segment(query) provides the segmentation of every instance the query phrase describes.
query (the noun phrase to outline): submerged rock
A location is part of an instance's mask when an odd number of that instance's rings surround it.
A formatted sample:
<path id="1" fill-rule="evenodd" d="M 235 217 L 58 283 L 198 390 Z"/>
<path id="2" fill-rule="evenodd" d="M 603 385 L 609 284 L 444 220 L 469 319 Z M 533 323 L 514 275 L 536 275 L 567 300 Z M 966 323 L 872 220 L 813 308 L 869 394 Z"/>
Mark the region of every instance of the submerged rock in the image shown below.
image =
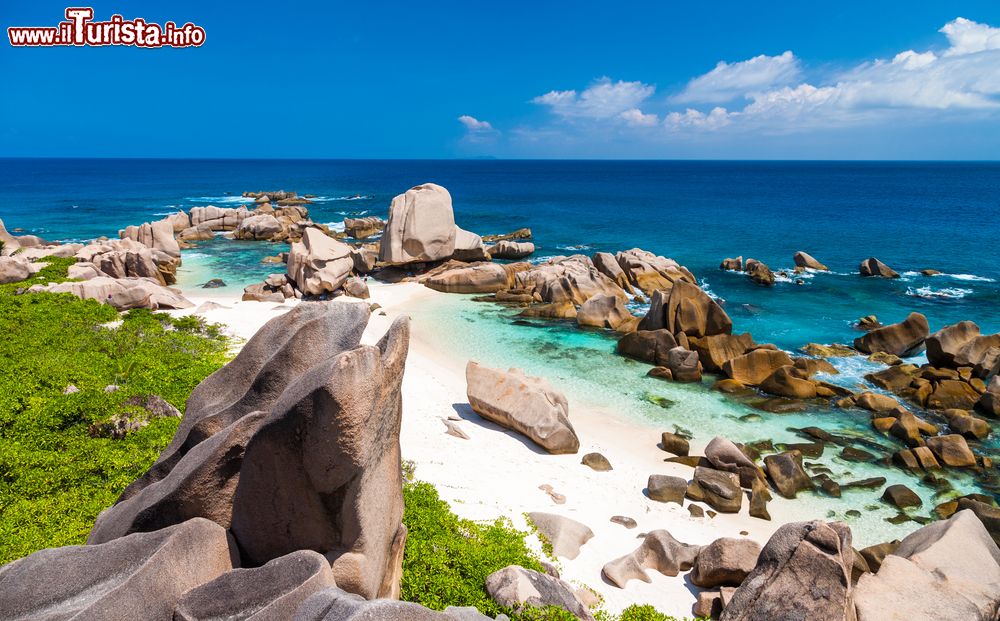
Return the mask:
<path id="1" fill-rule="evenodd" d="M 552 454 L 576 453 L 579 448 L 579 440 L 568 418 L 568 404 L 564 396 L 553 388 L 546 379 L 528 376 L 518 369 L 511 369 L 505 372 L 484 367 L 475 362 L 469 361 L 466 370 L 469 403 L 476 412 L 488 420 L 524 435 Z"/>

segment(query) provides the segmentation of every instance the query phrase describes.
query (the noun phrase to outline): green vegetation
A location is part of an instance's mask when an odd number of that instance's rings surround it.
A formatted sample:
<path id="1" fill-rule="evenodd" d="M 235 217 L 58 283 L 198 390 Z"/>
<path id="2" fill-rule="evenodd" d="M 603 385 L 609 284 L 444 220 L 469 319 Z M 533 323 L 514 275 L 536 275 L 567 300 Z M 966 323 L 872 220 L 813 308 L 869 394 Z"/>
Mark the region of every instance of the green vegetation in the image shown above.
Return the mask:
<path id="1" fill-rule="evenodd" d="M 440 499 L 434 487 L 428 483 L 408 480 L 404 485 L 405 510 L 403 520 L 408 529 L 403 566 L 402 599 L 415 602 L 436 610 L 442 610 L 450 606 L 473 606 L 491 617 L 504 613 L 514 621 L 575 621 L 574 616 L 561 608 L 527 609 L 517 614 L 496 604 L 485 590 L 485 579 L 492 573 L 509 565 L 517 565 L 540 572 L 544 571 L 536 554 L 527 547 L 524 539 L 529 533 L 516 529 L 510 521 L 504 518 L 489 522 L 478 522 L 460 518 L 453 513 L 447 503 Z M 650 606 L 630 606 L 618 616 L 599 610 L 594 613 L 598 621 L 678 621 L 672 617 L 660 613 Z M 407 479 L 412 479 L 413 467 L 411 462 L 404 462 L 404 472 Z"/>
<path id="2" fill-rule="evenodd" d="M 171 439 L 180 421 L 176 418 L 151 419 L 147 426 L 119 440 L 89 436 L 88 427 L 121 414 L 142 415 L 145 411 L 125 403 L 129 398 L 157 394 L 181 410 L 193 387 L 227 360 L 227 343 L 216 330 L 192 318 L 176 320 L 166 315 L 137 309 L 121 316 L 111 307 L 65 294 L 11 294 L 34 283 L 64 281 L 70 260 L 56 259 L 29 281 L 0 286 L 0 314 L 4 327 L 0 335 L 0 565 L 45 547 L 83 543 L 99 512 L 113 503 L 124 488 L 148 468 Z M 71 384 L 80 392 L 63 394 Z M 106 393 L 105 387 L 117 384 L 118 390 Z"/>

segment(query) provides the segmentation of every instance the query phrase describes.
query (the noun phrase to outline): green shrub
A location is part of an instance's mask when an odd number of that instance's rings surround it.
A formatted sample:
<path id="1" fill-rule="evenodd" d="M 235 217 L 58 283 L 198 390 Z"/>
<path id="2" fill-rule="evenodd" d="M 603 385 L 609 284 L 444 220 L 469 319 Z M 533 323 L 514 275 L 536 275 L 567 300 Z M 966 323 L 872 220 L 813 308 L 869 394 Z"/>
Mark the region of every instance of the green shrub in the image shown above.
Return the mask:
<path id="1" fill-rule="evenodd" d="M 48 293 L 13 295 L 14 285 L 0 286 L 0 314 L 5 329 L 0 330 L 0 556 L 0 565 L 42 548 L 83 543 L 99 512 L 113 503 L 124 488 L 148 468 L 171 439 L 179 422 L 177 418 L 153 419 L 149 425 L 119 440 L 89 437 L 88 428 L 125 410 L 129 397 L 157 394 L 181 410 L 193 387 L 225 362 L 228 344 L 215 328 L 190 319 L 173 320 L 167 315 L 137 310 L 121 315 L 111 307 L 69 295 Z M 68 260 L 55 260 L 32 279 L 38 283 L 65 280 Z M 80 392 L 62 394 L 70 384 Z M 112 393 L 104 390 L 109 384 L 120 387 Z M 30 283 L 15 283 L 20 289 Z"/>

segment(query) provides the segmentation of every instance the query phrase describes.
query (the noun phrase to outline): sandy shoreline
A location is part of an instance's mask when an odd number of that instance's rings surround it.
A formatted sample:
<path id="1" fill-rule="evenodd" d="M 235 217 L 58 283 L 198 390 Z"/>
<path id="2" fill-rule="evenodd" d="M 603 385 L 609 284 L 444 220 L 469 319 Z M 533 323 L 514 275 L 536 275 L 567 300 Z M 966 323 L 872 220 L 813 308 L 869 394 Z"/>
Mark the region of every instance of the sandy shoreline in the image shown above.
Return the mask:
<path id="1" fill-rule="evenodd" d="M 769 504 L 772 522 L 749 517 L 747 501 L 739 514 L 692 518 L 686 507 L 649 500 L 643 493 L 649 474 L 667 474 L 690 478 L 691 468 L 662 461 L 669 455 L 656 447 L 662 428 L 627 419 L 615 412 L 580 404 L 569 392 L 570 417 L 582 444 L 577 455 L 549 455 L 522 437 L 480 418 L 468 407 L 464 370 L 468 360 L 450 355 L 446 343 L 437 342 L 414 327 L 403 385 L 403 419 L 401 437 L 403 458 L 416 464 L 416 478 L 432 483 L 460 516 L 480 520 L 508 516 L 518 528 L 528 529 L 524 513 L 539 511 L 562 515 L 586 524 L 595 534 L 574 560 L 557 559 L 562 577 L 577 586 L 588 586 L 603 596 L 605 609 L 616 612 L 633 603 L 651 604 L 665 613 L 689 617 L 698 590 L 681 575 L 671 578 L 649 570 L 650 583 L 633 580 L 622 590 L 602 579 L 603 564 L 633 551 L 639 545 L 638 534 L 664 528 L 680 541 L 704 545 L 720 537 L 748 537 L 763 544 L 781 524 L 803 518 L 790 501 L 777 498 Z M 196 308 L 171 313 L 181 315 L 196 312 L 210 322 L 225 324 L 229 334 L 247 340 L 267 321 L 293 307 L 294 301 L 282 304 L 241 301 L 236 293 L 196 289 L 185 292 Z M 445 295 L 413 283 L 387 284 L 370 281 L 371 300 L 383 308 L 374 312 L 363 341 L 374 343 L 395 318 L 431 296 Z M 615 468 L 609 472 L 596 472 L 579 462 L 588 452 L 601 452 Z M 471 438 L 467 440 L 447 434 L 443 418 L 460 417 L 456 424 Z M 609 521 L 616 514 L 635 519 L 639 527 L 630 530 Z M 548 484 L 567 498 L 565 504 L 557 505 L 539 486 Z M 708 439 L 700 438 L 692 443 L 692 454 L 700 453 Z M 222 306 L 206 311 L 205 302 Z M 480 359 L 482 365 L 495 366 L 489 359 Z M 345 303 L 359 303 L 354 299 L 340 298 Z M 540 550 L 537 540 L 531 537 L 532 544 Z"/>

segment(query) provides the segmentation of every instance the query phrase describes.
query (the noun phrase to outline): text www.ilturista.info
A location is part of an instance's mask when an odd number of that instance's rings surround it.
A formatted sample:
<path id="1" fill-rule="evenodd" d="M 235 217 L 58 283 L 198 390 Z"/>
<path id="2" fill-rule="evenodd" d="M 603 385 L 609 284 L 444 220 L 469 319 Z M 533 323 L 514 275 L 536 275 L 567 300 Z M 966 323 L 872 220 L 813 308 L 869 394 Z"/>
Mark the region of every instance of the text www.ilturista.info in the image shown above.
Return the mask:
<path id="1" fill-rule="evenodd" d="M 65 9 L 66 20 L 53 27 L 8 27 L 8 37 L 12 46 L 26 47 L 41 46 L 102 46 L 115 45 L 151 48 L 166 47 L 199 47 L 206 41 L 205 29 L 190 23 L 178 26 L 171 20 L 162 25 L 147 22 L 140 18 L 128 20 L 117 14 L 113 15 L 109 21 L 93 22 L 94 10 L 88 7 L 75 7 Z"/>

